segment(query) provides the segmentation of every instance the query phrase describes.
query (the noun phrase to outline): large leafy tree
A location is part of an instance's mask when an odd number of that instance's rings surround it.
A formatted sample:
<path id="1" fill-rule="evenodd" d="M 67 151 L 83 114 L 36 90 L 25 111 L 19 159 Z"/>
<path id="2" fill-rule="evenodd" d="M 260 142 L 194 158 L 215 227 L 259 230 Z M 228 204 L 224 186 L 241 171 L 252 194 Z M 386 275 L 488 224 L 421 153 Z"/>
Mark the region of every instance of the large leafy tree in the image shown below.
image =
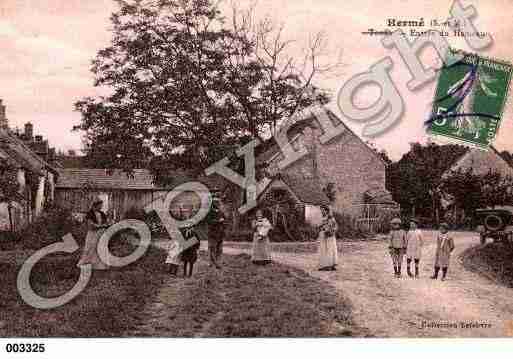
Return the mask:
<path id="1" fill-rule="evenodd" d="M 482 175 L 475 174 L 471 167 L 466 170 L 460 170 L 452 172 L 441 181 L 440 190 L 451 195 L 455 205 L 464 210 L 465 216 L 472 216 L 476 209 L 505 205 L 511 205 L 513 202 L 513 179 L 509 177 L 503 176 L 500 173 L 491 171 Z"/>
<path id="2" fill-rule="evenodd" d="M 111 16 L 113 36 L 111 45 L 99 51 L 92 67 L 96 86 L 109 89 L 109 94 L 93 98 L 85 98 L 76 103 L 76 109 L 82 113 L 82 122 L 75 129 L 85 131 L 90 158 L 101 159 L 115 167 L 133 168 L 141 165 L 141 159 L 149 159 L 147 150 L 158 157 L 161 166 L 162 159 L 172 159 L 174 166 L 196 166 L 200 168 L 220 158 L 229 149 L 251 138 L 261 138 L 264 133 L 274 130 L 279 122 L 293 113 L 314 103 L 327 101 L 328 95 L 314 87 L 312 81 L 317 74 L 333 70 L 333 66 L 320 66 L 319 59 L 325 43 L 322 35 L 314 36 L 302 59 L 288 56 L 286 51 L 290 43 L 282 38 L 282 29 L 274 26 L 267 20 L 255 22 L 252 10 L 243 11 L 233 8 L 230 21 L 226 21 L 219 9 L 208 0 L 117 0 L 120 9 Z"/>
<path id="3" fill-rule="evenodd" d="M 394 200 L 400 204 L 402 209 L 410 215 L 414 214 L 429 217 L 434 215 L 436 209 L 439 205 L 435 190 L 441 185 L 442 175 L 453 165 L 457 159 L 465 153 L 465 147 L 458 145 L 439 145 L 432 143 L 425 145 L 418 143 L 412 143 L 410 151 L 404 155 L 400 160 L 391 164 L 388 169 L 387 176 L 388 188 L 392 193 Z"/>

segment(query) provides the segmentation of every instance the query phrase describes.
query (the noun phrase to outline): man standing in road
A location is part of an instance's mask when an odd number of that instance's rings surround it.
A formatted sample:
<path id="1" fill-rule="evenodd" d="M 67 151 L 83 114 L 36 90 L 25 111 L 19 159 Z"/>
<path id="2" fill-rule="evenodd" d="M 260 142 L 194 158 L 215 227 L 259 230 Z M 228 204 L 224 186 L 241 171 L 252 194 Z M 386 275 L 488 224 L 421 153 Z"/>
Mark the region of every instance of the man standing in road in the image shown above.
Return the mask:
<path id="1" fill-rule="evenodd" d="M 223 242 L 225 234 L 224 221 L 225 223 L 225 217 L 221 207 L 220 193 L 218 188 L 214 188 L 212 192 L 212 198 L 210 211 L 207 217 L 208 233 L 207 231 L 208 239 L 209 254 L 210 260 L 210 265 L 219 269 L 222 252 Z"/>

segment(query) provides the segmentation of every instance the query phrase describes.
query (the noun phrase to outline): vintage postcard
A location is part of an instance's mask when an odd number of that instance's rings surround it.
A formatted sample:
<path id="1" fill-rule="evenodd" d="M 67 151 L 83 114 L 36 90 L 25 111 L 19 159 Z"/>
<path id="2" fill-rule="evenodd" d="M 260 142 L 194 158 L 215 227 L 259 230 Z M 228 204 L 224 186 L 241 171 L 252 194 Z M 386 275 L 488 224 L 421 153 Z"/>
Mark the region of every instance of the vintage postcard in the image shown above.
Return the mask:
<path id="1" fill-rule="evenodd" d="M 351 346 L 357 339 L 380 339 L 459 338 L 468 339 L 499 338 L 508 343 L 513 334 L 513 112 L 511 83 L 513 55 L 513 2 L 507 0 L 359 1 L 239 0 L 1 0 L 0 9 L 0 352 L 10 357 L 95 354 L 102 339 L 119 355 L 140 356 L 145 341 L 171 353 L 174 338 L 187 338 L 190 345 L 201 345 L 205 338 L 241 338 L 262 340 L 272 338 L 341 340 Z M 67 353 L 63 338 L 85 347 Z M 303 351 L 294 345 L 299 355 L 316 355 L 310 346 Z"/>

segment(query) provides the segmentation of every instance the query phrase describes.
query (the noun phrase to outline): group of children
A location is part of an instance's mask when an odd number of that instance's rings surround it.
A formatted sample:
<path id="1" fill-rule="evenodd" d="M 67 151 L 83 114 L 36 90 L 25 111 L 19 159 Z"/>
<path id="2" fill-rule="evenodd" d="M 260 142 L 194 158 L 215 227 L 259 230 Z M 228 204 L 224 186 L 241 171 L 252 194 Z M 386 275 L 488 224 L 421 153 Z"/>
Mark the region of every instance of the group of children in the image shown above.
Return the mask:
<path id="1" fill-rule="evenodd" d="M 403 257 L 406 255 L 407 273 L 409 277 L 418 278 L 420 261 L 422 256 L 422 248 L 424 244 L 422 233 L 417 227 L 418 223 L 416 219 L 410 219 L 410 229 L 406 232 L 401 228 L 402 222 L 400 218 L 395 218 L 390 222 L 392 228 L 389 234 L 389 250 L 393 263 L 395 275 L 398 279 L 401 277 Z M 450 260 L 450 256 L 455 247 L 453 238 L 448 233 L 449 226 L 445 223 L 441 223 L 439 232 L 437 236 L 437 245 L 435 257 L 434 272 L 432 279 L 437 279 L 441 268 L 442 270 L 442 280 L 446 279 L 447 272 Z M 413 260 L 415 267 L 415 271 L 413 274 L 410 267 Z"/>
<path id="2" fill-rule="evenodd" d="M 419 268 L 424 242 L 422 231 L 418 229 L 418 223 L 416 219 L 410 219 L 410 227 L 408 231 L 402 230 L 402 220 L 394 217 L 391 221 L 391 230 L 388 236 L 389 244 L 389 252 L 393 262 L 395 277 L 400 278 L 402 274 L 402 262 L 406 254 L 407 276 L 414 278 L 419 278 Z M 192 226 L 188 226 L 182 232 L 185 240 L 183 249 L 177 241 L 170 241 L 166 262 L 169 266 L 170 275 L 176 276 L 179 266 L 183 261 L 184 269 L 184 276 L 192 276 L 194 265 L 198 258 L 198 252 L 200 245 L 197 235 Z M 256 264 L 267 264 L 271 262 L 270 243 L 268 234 L 272 226 L 259 209 L 256 213 L 256 219 L 251 223 L 254 231 L 252 261 Z M 440 268 L 442 271 L 442 280 L 446 279 L 451 254 L 455 247 L 453 238 L 448 233 L 449 226 L 445 223 L 441 223 L 439 232 L 437 236 L 437 244 L 435 258 L 433 279 L 438 279 Z M 320 237 L 320 270 L 335 270 L 337 262 L 337 251 L 334 236 L 336 229 L 336 221 L 333 226 L 328 220 L 325 225 L 321 226 Z M 324 243 L 323 239 L 333 238 L 333 251 L 328 248 L 328 242 Z M 414 273 L 410 265 L 414 262 Z"/>

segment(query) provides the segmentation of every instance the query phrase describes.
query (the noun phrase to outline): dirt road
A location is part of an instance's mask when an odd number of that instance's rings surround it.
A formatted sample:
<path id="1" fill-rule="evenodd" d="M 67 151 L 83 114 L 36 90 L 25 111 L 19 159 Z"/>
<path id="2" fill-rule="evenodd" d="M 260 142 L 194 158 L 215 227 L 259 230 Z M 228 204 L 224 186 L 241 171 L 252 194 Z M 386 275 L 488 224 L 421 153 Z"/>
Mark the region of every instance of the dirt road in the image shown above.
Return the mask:
<path id="1" fill-rule="evenodd" d="M 434 235 L 426 231 L 426 242 L 421 263 L 419 279 L 409 279 L 404 272 L 401 279 L 394 278 L 392 264 L 384 242 L 367 242 L 343 243 L 337 272 L 317 272 L 317 254 L 275 252 L 273 258 L 279 262 L 305 270 L 313 276 L 323 279 L 342 291 L 354 304 L 354 319 L 360 326 L 368 328 L 371 333 L 378 337 L 505 337 L 507 320 L 513 320 L 513 290 L 496 284 L 478 275 L 464 269 L 458 258 L 459 254 L 467 248 L 475 245 L 479 242 L 477 237 L 470 233 L 455 233 L 456 250 L 453 255 L 447 282 L 431 280 L 433 261 L 435 248 Z M 233 254 L 245 251 L 234 247 L 227 243 L 224 252 Z M 492 327 L 461 327 L 466 326 L 481 324 Z"/>

